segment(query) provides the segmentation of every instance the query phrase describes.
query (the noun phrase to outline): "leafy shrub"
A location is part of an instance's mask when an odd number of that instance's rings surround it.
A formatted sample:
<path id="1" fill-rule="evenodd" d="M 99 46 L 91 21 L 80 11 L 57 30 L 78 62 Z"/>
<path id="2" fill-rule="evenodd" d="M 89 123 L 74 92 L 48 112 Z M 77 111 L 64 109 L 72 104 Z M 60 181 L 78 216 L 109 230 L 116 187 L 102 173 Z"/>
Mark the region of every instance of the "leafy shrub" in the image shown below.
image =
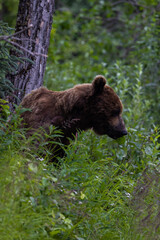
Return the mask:
<path id="1" fill-rule="evenodd" d="M 75 1 L 64 0 L 58 4 L 61 8 L 54 18 L 54 26 L 51 33 L 51 41 L 45 81 L 45 85 L 54 90 L 61 90 L 69 88 L 78 83 L 91 82 L 95 75 L 102 74 L 106 77 L 110 86 L 114 88 L 120 97 L 124 106 L 123 114 L 128 132 L 127 136 L 116 141 L 104 136 L 98 137 L 91 131 L 80 133 L 66 151 L 66 157 L 58 160 L 62 163 L 57 167 L 53 164 L 48 164 L 48 158 L 50 153 L 46 148 L 47 142 L 38 134 L 27 139 L 24 130 L 19 128 L 20 119 L 18 110 L 10 121 L 5 102 L 1 102 L 1 107 L 4 117 L 0 127 L 0 178 L 1 183 L 0 194 L 1 198 L 0 205 L 0 231 L 2 240 L 15 239 L 70 239 L 74 240 L 93 239 L 109 240 L 120 239 L 159 239 L 160 230 L 159 225 L 159 140 L 159 129 L 155 126 L 159 121 L 159 79 L 158 56 L 159 48 L 158 1 L 143 0 L 136 3 L 120 1 Z M 37 139 L 43 142 L 36 150 L 33 146 Z M 55 136 L 60 133 L 53 128 L 50 133 Z M 39 153 L 44 153 L 44 159 L 40 157 Z M 64 7 L 66 2 L 70 8 Z"/>
<path id="2" fill-rule="evenodd" d="M 152 240 L 159 232 L 159 228 L 152 234 L 150 230 L 154 222 L 158 216 L 158 207 L 153 208 L 152 216 L 145 222 L 151 224 L 146 234 L 146 229 L 143 225 L 143 220 L 148 214 L 149 205 L 152 200 L 153 192 L 158 183 L 151 185 L 147 182 L 143 181 L 147 168 L 148 176 L 152 178 L 153 173 L 156 179 L 156 173 L 151 169 L 158 169 L 159 147 L 158 138 L 159 140 L 158 129 L 149 129 L 152 119 L 148 112 L 150 104 L 143 93 L 143 87 L 141 87 L 141 79 L 143 72 L 142 65 L 135 66 L 132 75 L 129 67 L 125 68 L 123 64 L 117 62 L 110 70 L 112 74 L 108 76 L 114 87 L 121 97 L 126 107 L 124 113 L 127 128 L 129 133 L 127 137 L 114 141 L 105 136 L 101 137 L 96 135 L 91 131 L 79 133 L 77 138 L 71 144 L 66 151 L 66 157 L 58 160 L 62 163 L 58 168 L 51 164 L 47 164 L 49 154 L 45 148 L 47 141 L 42 143 L 39 150 L 46 155 L 44 159 L 39 156 L 38 151 L 33 148 L 33 144 L 40 135 L 26 139 L 23 130 L 19 129 L 17 124 L 20 120 L 18 116 L 18 109 L 12 120 L 14 124 L 7 124 L 2 140 L 0 155 L 1 183 L 1 205 L 0 209 L 1 213 L 1 222 L 0 226 L 1 236 L 4 239 L 13 239 L 17 238 L 30 239 L 100 239 L 144 239 L 148 233 Z M 139 192 L 142 187 L 149 190 L 144 193 L 144 198 L 140 201 L 141 194 Z M 130 78 L 130 74 L 135 77 L 135 83 L 131 85 Z M 142 215 L 137 215 L 143 208 L 144 210 Z M 130 106 L 126 104 L 130 101 Z M 140 205 L 136 204 L 137 200 Z M 140 110 L 136 108 L 139 106 Z"/>
<path id="3" fill-rule="evenodd" d="M 0 98 L 4 98 L 11 93 L 13 93 L 14 89 L 14 87 L 10 80 L 9 81 L 6 77 L 7 73 L 15 72 L 17 68 L 17 64 L 16 64 L 18 60 L 15 56 L 11 56 L 9 53 L 11 46 L 7 43 L 4 41 L 0 39 L 0 77 Z M 2 36 L 6 34 L 10 34 L 12 29 L 8 27 L 8 26 L 5 22 L 4 24 L 1 20 L 0 25 L 0 36 Z"/>
<path id="4" fill-rule="evenodd" d="M 68 149 L 65 161 L 61 159 L 61 165 L 60 169 L 55 168 L 52 164 L 46 164 L 46 160 L 36 158 L 34 153 L 27 154 L 27 149 L 23 152 L 25 144 L 21 141 L 21 148 L 12 148 L 16 145 L 9 146 L 9 150 L 1 153 L 1 223 L 0 227 L 1 231 L 1 236 L 3 239 L 19 237 L 26 239 L 87 239 L 128 239 L 132 239 L 132 232 L 134 232 L 133 238 L 144 234 L 143 230 L 136 232 L 136 227 L 140 225 L 138 223 L 144 215 L 136 218 L 135 223 L 133 220 L 141 209 L 145 207 L 138 199 L 142 197 L 139 192 L 144 183 L 140 179 L 145 176 L 146 168 L 150 168 L 152 161 L 157 170 L 158 145 L 158 135 L 144 136 L 142 134 L 134 135 L 130 135 L 126 141 L 118 144 L 111 141 L 107 138 L 100 138 L 89 131 L 80 135 L 71 148 Z M 149 202 L 152 195 L 147 194 L 153 190 L 146 182 L 149 191 L 144 193 Z M 139 143 L 143 139 L 142 145 L 133 145 L 133 140 L 136 136 Z M 137 210 L 135 216 L 135 210 L 140 204 L 141 208 Z M 154 208 L 153 214 L 159 213 Z M 138 201 L 139 205 L 135 203 Z M 133 191 L 136 187 L 137 190 Z"/>
<path id="5" fill-rule="evenodd" d="M 111 74 L 113 74 L 112 69 L 116 62 L 120 62 L 123 67 L 124 73 L 130 79 L 130 84 L 135 83 L 135 73 L 134 75 L 135 66 L 142 66 L 143 71 L 140 80 L 143 93 L 151 103 L 150 113 L 154 119 L 154 122 L 159 123 L 158 113 L 160 108 L 159 103 L 160 90 L 159 79 L 159 59 L 158 55 L 159 51 L 159 22 L 158 2 L 157 0 L 149 2 L 148 0 L 140 1 L 136 4 L 129 2 L 101 1 L 102 2 L 92 1 L 88 1 L 84 3 L 81 1 L 74 3 L 65 0 L 61 2 L 60 9 L 54 17 L 53 28 L 51 34 L 48 63 L 45 79 L 45 84 L 50 88 L 57 90 L 63 90 L 69 88 L 78 83 L 90 82 L 96 74 L 102 74 L 114 80 Z M 65 5 L 67 3 L 70 5 Z"/>

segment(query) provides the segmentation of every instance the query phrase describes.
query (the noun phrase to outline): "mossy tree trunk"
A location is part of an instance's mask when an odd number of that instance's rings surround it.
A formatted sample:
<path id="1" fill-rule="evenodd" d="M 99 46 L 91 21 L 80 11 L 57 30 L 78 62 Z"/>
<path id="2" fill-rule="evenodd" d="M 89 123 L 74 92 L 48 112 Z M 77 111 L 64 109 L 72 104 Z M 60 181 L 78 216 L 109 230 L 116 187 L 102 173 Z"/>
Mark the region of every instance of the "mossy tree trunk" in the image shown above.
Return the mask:
<path id="1" fill-rule="evenodd" d="M 30 59 L 32 61 L 24 61 L 24 63 L 19 63 L 18 71 L 14 74 L 10 75 L 9 77 L 11 81 L 14 85 L 17 90 L 15 94 L 19 99 L 19 103 L 24 95 L 30 92 L 30 91 L 39 87 L 43 84 L 43 78 L 46 65 L 47 55 L 49 45 L 50 33 L 51 29 L 55 3 L 54 0 L 20 0 L 19 5 L 16 25 L 15 32 L 20 32 L 14 40 L 15 44 L 22 46 L 19 49 L 23 52 L 19 56 Z M 12 100 L 13 102 L 18 103 L 16 99 Z M 12 52 L 13 55 L 18 53 Z"/>

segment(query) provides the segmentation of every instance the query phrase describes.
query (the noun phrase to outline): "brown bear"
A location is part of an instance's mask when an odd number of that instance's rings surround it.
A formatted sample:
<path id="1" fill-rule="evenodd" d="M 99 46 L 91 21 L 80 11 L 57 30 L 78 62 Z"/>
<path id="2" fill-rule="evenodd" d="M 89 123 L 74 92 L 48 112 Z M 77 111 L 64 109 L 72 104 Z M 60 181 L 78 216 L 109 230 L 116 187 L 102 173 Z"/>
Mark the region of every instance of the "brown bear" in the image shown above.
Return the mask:
<path id="1" fill-rule="evenodd" d="M 81 84 L 77 85 L 70 89 L 63 91 L 53 91 L 49 90 L 44 87 L 34 90 L 29 94 L 25 96 L 21 103 L 22 107 L 30 109 L 30 111 L 25 111 L 22 115 L 25 126 L 31 130 L 29 131 L 34 131 L 40 127 L 44 127 L 46 129 L 51 125 L 55 126 L 62 130 L 63 136 L 60 141 L 66 145 L 70 144 L 69 143 L 69 138 L 73 138 L 77 131 L 82 130 L 93 129 L 97 134 L 102 135 L 106 134 L 110 137 L 114 139 L 127 135 L 127 131 L 124 123 L 122 119 L 122 104 L 119 98 L 112 88 L 106 85 L 106 79 L 101 75 L 97 75 L 91 84 Z M 58 153 L 59 157 L 63 155 L 62 150 Z"/>

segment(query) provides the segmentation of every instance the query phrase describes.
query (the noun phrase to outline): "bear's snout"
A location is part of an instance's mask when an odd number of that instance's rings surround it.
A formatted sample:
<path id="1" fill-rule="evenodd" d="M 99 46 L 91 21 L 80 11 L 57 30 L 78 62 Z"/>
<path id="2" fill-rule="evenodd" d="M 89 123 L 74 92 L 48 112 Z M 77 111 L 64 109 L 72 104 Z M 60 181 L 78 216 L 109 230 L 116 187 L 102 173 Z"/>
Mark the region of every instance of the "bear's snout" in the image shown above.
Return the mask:
<path id="1" fill-rule="evenodd" d="M 123 136 L 128 134 L 127 130 L 126 129 L 122 131 Z"/>
<path id="2" fill-rule="evenodd" d="M 114 129 L 110 130 L 108 133 L 108 137 L 109 136 L 114 139 L 117 139 L 124 136 L 128 134 L 127 130 L 125 129 L 120 131 L 112 130 Z"/>

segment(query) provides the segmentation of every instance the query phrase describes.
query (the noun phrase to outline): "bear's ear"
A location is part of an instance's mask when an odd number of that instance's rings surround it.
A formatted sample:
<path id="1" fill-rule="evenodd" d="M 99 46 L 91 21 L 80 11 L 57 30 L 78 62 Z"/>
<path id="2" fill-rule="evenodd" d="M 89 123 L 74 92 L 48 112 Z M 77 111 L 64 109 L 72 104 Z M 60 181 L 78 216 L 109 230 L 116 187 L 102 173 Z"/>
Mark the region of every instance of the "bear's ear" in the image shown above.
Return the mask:
<path id="1" fill-rule="evenodd" d="M 98 94 L 102 92 L 104 87 L 106 83 L 106 81 L 105 77 L 101 75 L 97 75 L 94 79 L 92 83 L 93 88 L 93 92 L 94 94 Z"/>

